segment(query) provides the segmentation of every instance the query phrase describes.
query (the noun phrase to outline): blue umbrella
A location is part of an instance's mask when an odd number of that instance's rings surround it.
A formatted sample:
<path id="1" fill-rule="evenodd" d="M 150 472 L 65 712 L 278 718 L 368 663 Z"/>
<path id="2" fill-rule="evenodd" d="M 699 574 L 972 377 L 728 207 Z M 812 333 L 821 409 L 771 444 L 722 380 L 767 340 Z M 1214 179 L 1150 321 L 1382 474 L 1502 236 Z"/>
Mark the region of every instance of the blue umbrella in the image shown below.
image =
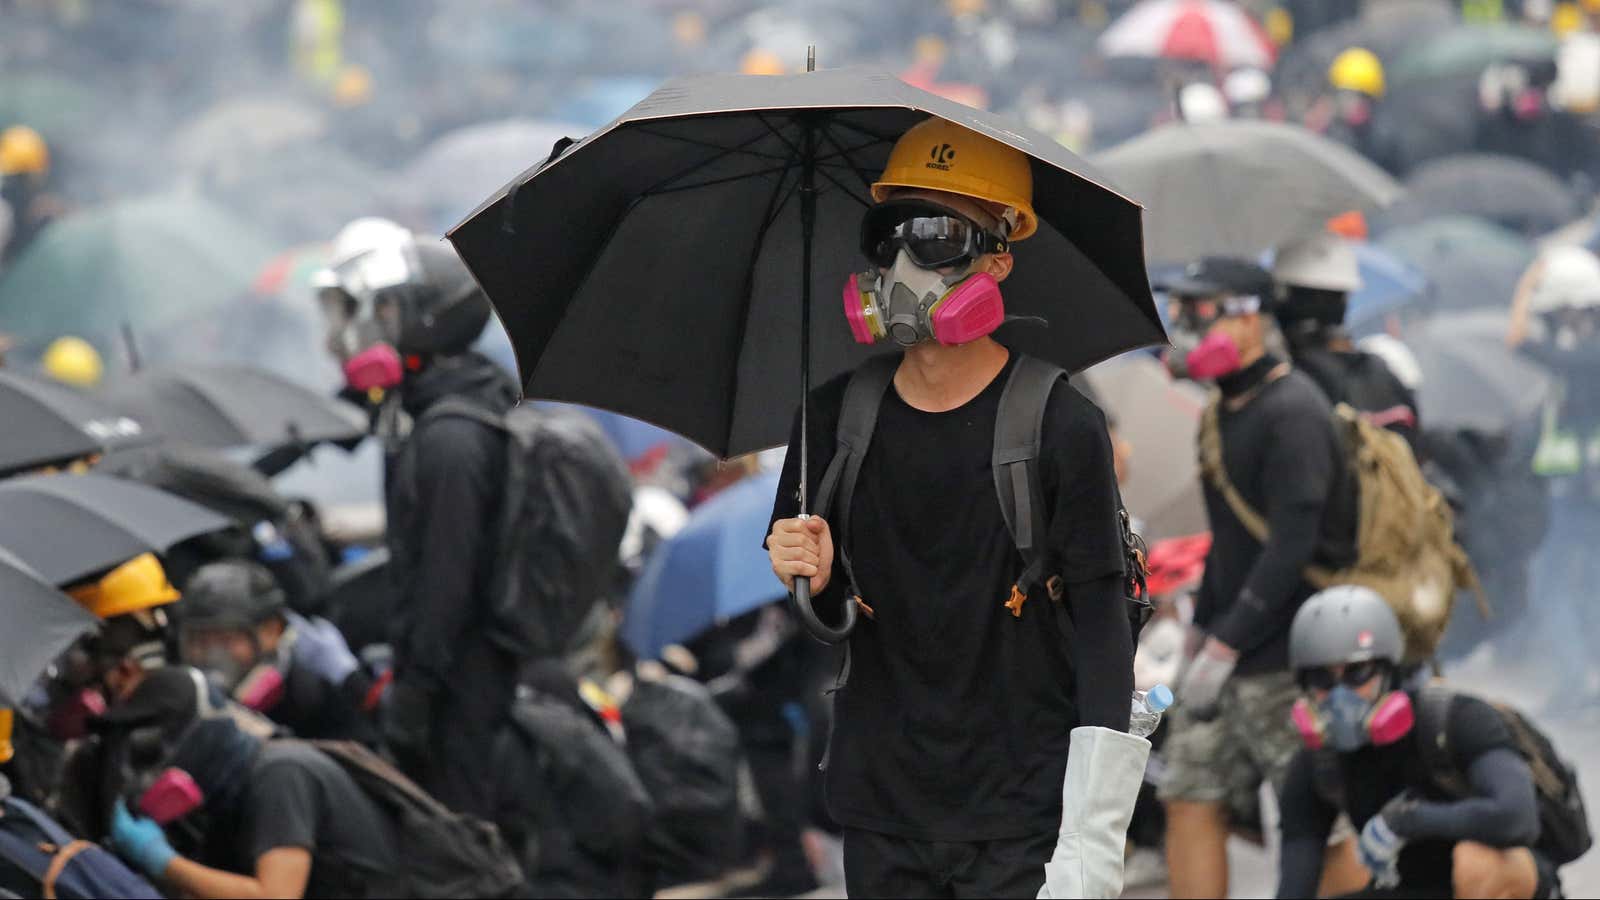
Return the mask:
<path id="1" fill-rule="evenodd" d="M 1383 331 L 1386 316 L 1427 298 L 1430 283 L 1421 272 L 1387 251 L 1369 244 L 1362 243 L 1354 246 L 1363 287 L 1350 295 L 1345 323 L 1350 332 L 1358 337 Z"/>
<path id="2" fill-rule="evenodd" d="M 768 557 L 762 546 L 777 489 L 778 472 L 751 477 L 721 493 L 697 509 L 684 529 L 658 547 L 633 587 L 622 627 L 622 637 L 639 657 L 655 658 L 663 646 L 688 640 L 718 622 L 782 599 L 785 591 L 772 573 Z"/>

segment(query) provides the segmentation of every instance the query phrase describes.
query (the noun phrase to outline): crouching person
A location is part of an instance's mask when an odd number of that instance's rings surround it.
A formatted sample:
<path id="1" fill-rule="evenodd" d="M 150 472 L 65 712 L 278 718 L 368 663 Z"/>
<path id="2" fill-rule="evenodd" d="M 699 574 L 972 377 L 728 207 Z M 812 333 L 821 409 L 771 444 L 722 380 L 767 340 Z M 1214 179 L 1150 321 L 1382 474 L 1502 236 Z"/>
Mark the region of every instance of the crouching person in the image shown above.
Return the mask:
<path id="1" fill-rule="evenodd" d="M 1289 654 L 1302 694 L 1292 714 L 1305 745 L 1290 764 L 1282 797 L 1282 849 L 1278 897 L 1314 896 L 1327 839 L 1338 814 L 1343 811 L 1360 831 L 1359 852 L 1373 879 L 1359 896 L 1452 896 L 1460 898 L 1545 898 L 1561 896 L 1556 866 L 1576 858 L 1589 844 L 1588 825 L 1572 774 L 1540 732 L 1515 712 L 1434 684 L 1420 689 L 1406 689 L 1395 672 L 1405 650 L 1401 627 L 1381 596 L 1363 587 L 1337 586 L 1311 597 L 1294 618 Z"/>

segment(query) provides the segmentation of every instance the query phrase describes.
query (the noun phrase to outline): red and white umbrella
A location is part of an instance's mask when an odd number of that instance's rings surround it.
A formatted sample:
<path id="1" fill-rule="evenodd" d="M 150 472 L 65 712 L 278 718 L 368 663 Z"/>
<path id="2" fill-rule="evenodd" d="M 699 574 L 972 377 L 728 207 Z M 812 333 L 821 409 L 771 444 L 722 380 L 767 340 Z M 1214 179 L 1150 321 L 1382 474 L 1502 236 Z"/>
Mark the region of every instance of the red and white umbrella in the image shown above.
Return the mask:
<path id="1" fill-rule="evenodd" d="M 1147 0 L 1123 15 L 1099 39 L 1099 49 L 1108 57 L 1155 57 L 1201 61 L 1221 69 L 1245 67 L 1269 69 L 1275 61 L 1276 51 L 1267 33 L 1249 13 L 1235 3 L 1224 0 Z"/>

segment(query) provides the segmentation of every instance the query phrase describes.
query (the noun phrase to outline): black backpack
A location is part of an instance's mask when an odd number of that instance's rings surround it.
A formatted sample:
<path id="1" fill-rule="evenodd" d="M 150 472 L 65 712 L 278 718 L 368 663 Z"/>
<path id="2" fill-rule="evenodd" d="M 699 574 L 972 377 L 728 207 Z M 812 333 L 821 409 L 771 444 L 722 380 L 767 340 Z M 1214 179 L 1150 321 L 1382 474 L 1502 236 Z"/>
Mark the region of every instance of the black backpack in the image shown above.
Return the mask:
<path id="1" fill-rule="evenodd" d="M 1562 759 L 1546 734 L 1515 709 L 1502 704 L 1492 703 L 1532 772 L 1539 807 L 1540 835 L 1536 847 L 1557 865 L 1568 864 L 1585 854 L 1594 843 L 1575 769 Z M 1456 693 L 1445 687 L 1430 685 L 1419 692 L 1416 713 L 1417 745 L 1436 787 L 1451 797 L 1464 798 L 1473 794 L 1465 774 L 1456 766 L 1447 730 L 1449 712 Z"/>
<path id="2" fill-rule="evenodd" d="M 1039 469 L 1043 422 L 1051 392 L 1058 381 L 1068 379 L 1065 370 L 1033 357 L 1020 354 L 1002 393 L 995 429 L 991 466 L 1004 521 L 1025 564 L 1005 604 L 1018 618 L 1027 595 L 1036 587 L 1044 583 L 1053 602 L 1061 603 L 1065 592 L 1047 551 L 1049 503 L 1044 495 Z M 835 542 L 852 596 L 862 603 L 849 552 L 850 517 L 855 485 L 874 433 L 879 407 L 902 358 L 898 353 L 871 357 L 853 373 L 846 387 L 837 429 L 835 453 L 818 486 L 816 510 L 834 524 Z M 1147 552 L 1142 539 L 1133 531 L 1126 509 L 1120 511 L 1127 578 L 1128 614 L 1134 642 L 1153 611 L 1145 586 Z"/>
<path id="3" fill-rule="evenodd" d="M 505 845 L 495 825 L 450 810 L 365 746 L 351 741 L 308 741 L 304 742 L 334 760 L 395 824 L 402 871 L 395 873 L 407 896 L 418 898 L 503 897 L 514 895 L 522 887 L 523 875 L 515 857 Z"/>
<path id="4" fill-rule="evenodd" d="M 508 435 L 503 507 L 500 512 L 490 602 L 494 640 L 507 651 L 521 658 L 541 658 L 564 654 L 596 602 L 609 597 L 618 582 L 619 548 L 632 508 L 632 480 L 627 466 L 591 417 L 574 410 L 517 406 L 502 416 L 460 399 L 448 398 L 427 409 L 418 424 L 446 415 L 467 418 Z"/>

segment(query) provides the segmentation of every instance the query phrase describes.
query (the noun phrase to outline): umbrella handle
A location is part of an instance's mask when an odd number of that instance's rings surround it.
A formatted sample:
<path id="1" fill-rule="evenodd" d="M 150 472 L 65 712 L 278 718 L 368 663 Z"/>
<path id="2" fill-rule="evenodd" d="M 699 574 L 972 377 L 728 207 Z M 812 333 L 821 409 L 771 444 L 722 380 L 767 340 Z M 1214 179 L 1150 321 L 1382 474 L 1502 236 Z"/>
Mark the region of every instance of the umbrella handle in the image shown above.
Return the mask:
<path id="1" fill-rule="evenodd" d="M 829 626 L 818 617 L 812 604 L 810 577 L 796 577 L 794 584 L 794 589 L 790 596 L 791 605 L 806 630 L 816 639 L 830 645 L 841 643 L 847 638 L 857 623 L 859 613 L 856 603 L 849 598 L 845 599 L 843 605 L 843 622 L 837 627 Z"/>

